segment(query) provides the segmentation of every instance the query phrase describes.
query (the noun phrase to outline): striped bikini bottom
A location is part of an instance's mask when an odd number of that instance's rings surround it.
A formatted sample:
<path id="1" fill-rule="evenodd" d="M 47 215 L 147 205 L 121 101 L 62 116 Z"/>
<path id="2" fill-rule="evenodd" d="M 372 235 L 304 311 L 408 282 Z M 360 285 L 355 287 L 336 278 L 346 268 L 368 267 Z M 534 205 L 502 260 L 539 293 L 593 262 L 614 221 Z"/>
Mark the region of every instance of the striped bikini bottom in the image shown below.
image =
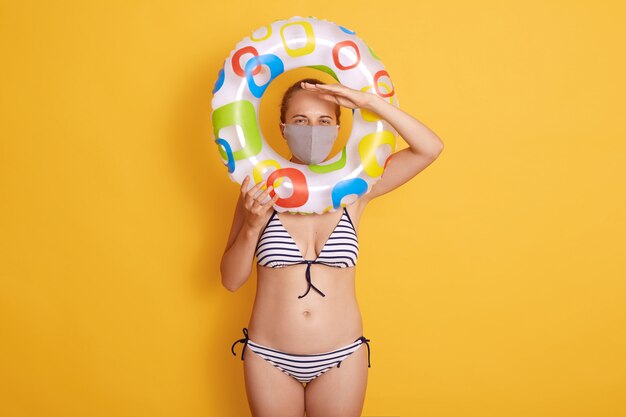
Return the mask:
<path id="1" fill-rule="evenodd" d="M 232 353 L 236 356 L 234 348 L 237 343 L 243 343 L 241 358 L 243 361 L 246 345 L 255 353 L 272 364 L 278 369 L 302 383 L 308 383 L 329 370 L 335 366 L 340 367 L 342 361 L 359 348 L 362 344 L 366 344 L 368 349 L 368 367 L 370 367 L 370 347 L 368 343 L 371 340 L 361 336 L 351 343 L 334 350 L 317 354 L 297 354 L 284 352 L 264 346 L 253 341 L 248 338 L 248 329 L 243 327 L 243 332 L 245 337 L 234 342 L 231 348 Z"/>

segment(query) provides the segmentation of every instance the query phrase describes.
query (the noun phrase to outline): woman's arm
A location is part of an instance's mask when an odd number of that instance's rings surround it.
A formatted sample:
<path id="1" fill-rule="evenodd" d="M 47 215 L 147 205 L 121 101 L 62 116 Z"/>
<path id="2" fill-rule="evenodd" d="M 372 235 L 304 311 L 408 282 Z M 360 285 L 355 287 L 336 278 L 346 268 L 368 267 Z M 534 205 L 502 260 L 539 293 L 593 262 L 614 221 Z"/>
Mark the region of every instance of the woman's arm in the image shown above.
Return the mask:
<path id="1" fill-rule="evenodd" d="M 234 292 L 247 281 L 252 271 L 252 262 L 253 254 L 259 232 L 244 224 L 243 220 L 244 216 L 242 199 L 240 195 L 238 200 L 227 244 L 222 257 L 220 268 L 222 285 L 230 291 Z"/>
<path id="2" fill-rule="evenodd" d="M 262 203 L 268 195 L 272 188 L 271 186 L 255 197 L 263 184 L 263 181 L 257 184 L 248 191 L 244 191 L 247 187 L 250 177 L 246 177 L 241 186 L 241 192 L 238 199 L 228 240 L 222 258 L 220 268 L 222 285 L 230 291 L 234 292 L 248 280 L 252 270 L 252 262 L 257 241 L 262 228 L 269 219 L 268 211 L 279 198 L 277 194 L 266 202 Z"/>
<path id="3" fill-rule="evenodd" d="M 395 189 L 409 180 L 433 162 L 443 150 L 443 143 L 434 132 L 409 114 L 389 103 L 376 94 L 352 89 L 339 83 L 333 84 L 314 84 L 303 83 L 303 89 L 320 93 L 320 97 L 324 99 L 352 109 L 361 108 L 374 112 L 390 124 L 409 145 L 409 148 L 398 151 L 391 156 L 381 178 L 374 184 L 369 192 L 360 198 L 369 200 Z"/>
<path id="4" fill-rule="evenodd" d="M 380 179 L 374 184 L 369 192 L 363 196 L 366 200 L 370 200 L 394 189 L 405 183 L 415 176 L 433 162 L 443 150 L 444 146 L 439 137 L 427 127 L 412 116 L 378 96 L 370 93 L 372 99 L 363 107 L 377 114 L 391 125 L 407 143 L 409 147 L 392 154 Z"/>

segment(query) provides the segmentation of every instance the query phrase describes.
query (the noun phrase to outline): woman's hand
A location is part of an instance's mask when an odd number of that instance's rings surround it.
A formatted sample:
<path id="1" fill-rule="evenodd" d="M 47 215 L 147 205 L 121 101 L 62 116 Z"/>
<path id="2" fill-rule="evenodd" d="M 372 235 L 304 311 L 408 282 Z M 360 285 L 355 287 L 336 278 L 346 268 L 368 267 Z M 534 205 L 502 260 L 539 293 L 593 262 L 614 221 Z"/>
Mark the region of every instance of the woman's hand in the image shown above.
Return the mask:
<path id="1" fill-rule="evenodd" d="M 245 210 L 245 224 L 254 230 L 260 230 L 264 226 L 268 219 L 268 211 L 272 208 L 274 203 L 279 199 L 279 195 L 276 192 L 273 197 L 266 201 L 265 200 L 269 193 L 274 188 L 271 186 L 267 187 L 265 191 L 258 193 L 264 183 L 263 181 L 258 183 L 248 191 L 246 191 L 250 178 L 249 174 L 243 181 L 240 189 L 241 195 Z"/>
<path id="2" fill-rule="evenodd" d="M 372 103 L 378 96 L 372 93 L 356 90 L 343 85 L 339 83 L 329 84 L 313 84 L 302 82 L 301 85 L 304 90 L 315 92 L 319 93 L 320 98 L 340 105 L 351 109 L 362 108 L 369 109 Z"/>

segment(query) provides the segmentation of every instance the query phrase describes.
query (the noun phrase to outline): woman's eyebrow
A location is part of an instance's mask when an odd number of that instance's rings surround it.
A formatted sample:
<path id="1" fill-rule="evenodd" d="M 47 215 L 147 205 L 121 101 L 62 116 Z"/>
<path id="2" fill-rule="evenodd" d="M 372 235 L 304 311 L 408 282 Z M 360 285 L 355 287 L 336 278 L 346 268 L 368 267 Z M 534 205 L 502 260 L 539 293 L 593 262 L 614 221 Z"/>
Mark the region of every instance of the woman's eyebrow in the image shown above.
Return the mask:
<path id="1" fill-rule="evenodd" d="M 307 118 L 309 117 L 303 114 L 295 114 L 297 115 L 293 115 L 292 118 L 299 117 L 303 117 Z M 323 115 L 321 116 L 319 117 L 321 118 L 333 118 L 329 115 Z"/>

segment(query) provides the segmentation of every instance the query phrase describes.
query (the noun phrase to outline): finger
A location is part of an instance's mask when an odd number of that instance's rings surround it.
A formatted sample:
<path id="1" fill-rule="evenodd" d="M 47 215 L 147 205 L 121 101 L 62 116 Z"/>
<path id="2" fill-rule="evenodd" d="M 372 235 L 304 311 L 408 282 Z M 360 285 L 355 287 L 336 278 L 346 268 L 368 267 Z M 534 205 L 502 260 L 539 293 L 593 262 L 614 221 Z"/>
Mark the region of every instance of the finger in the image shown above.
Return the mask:
<path id="1" fill-rule="evenodd" d="M 263 182 L 260 183 L 258 183 L 244 194 L 245 201 L 246 201 L 249 206 L 254 205 L 254 201 L 256 197 L 261 184 L 262 186 Z"/>
<path id="2" fill-rule="evenodd" d="M 321 84 L 313 84 L 306 82 L 301 82 L 301 87 L 311 89 L 315 89 Z"/>
<path id="3" fill-rule="evenodd" d="M 354 97 L 351 91 L 347 90 L 333 90 L 328 89 L 324 90 L 319 90 L 315 92 L 318 93 L 318 96 L 324 99 L 328 100 L 328 96 L 332 96 L 338 99 L 344 98 L 349 100 Z"/>
<path id="4" fill-rule="evenodd" d="M 321 92 L 321 90 L 334 93 L 335 92 L 339 93 L 343 92 L 348 89 L 347 87 L 342 85 L 342 84 L 337 83 L 331 84 L 319 84 L 301 83 L 305 88 L 316 89 Z"/>
<path id="5" fill-rule="evenodd" d="M 246 190 L 248 182 L 249 182 L 249 175 L 247 175 L 242 182 L 240 189 L 240 190 L 242 193 Z"/>
<path id="6" fill-rule="evenodd" d="M 245 192 L 248 194 L 254 194 L 255 192 L 255 190 L 257 190 L 262 186 L 263 182 L 255 183 L 252 187 L 248 188 L 250 186 L 250 182 L 254 180 L 252 178 L 248 178 L 250 179 L 246 182 L 246 190 Z"/>
<path id="7" fill-rule="evenodd" d="M 324 93 L 320 93 L 319 96 L 322 99 L 338 104 L 340 104 L 340 103 L 336 96 L 335 96 L 331 94 Z"/>
<path id="8" fill-rule="evenodd" d="M 274 196 L 265 203 L 264 202 L 263 206 L 271 206 L 280 198 L 278 194 L 276 193 Z"/>
<path id="9" fill-rule="evenodd" d="M 316 84 L 316 88 L 317 87 L 321 89 L 329 91 L 335 91 L 339 92 L 344 90 L 346 87 L 340 84 L 336 83 L 332 84 Z"/>
<path id="10" fill-rule="evenodd" d="M 259 201 L 260 201 L 264 200 L 266 196 L 270 193 L 271 189 L 273 189 L 273 186 L 269 185 L 271 186 L 267 187 L 263 192 L 262 191 L 256 199 Z"/>
<path id="11" fill-rule="evenodd" d="M 255 201 L 257 202 L 259 206 L 264 206 L 272 198 L 267 198 L 269 190 L 265 190 Z"/>
<path id="12" fill-rule="evenodd" d="M 279 197 L 278 193 L 273 193 L 275 194 L 262 203 L 262 205 L 265 205 L 271 202 L 276 201 Z M 260 198 L 259 201 L 261 200 Z"/>
<path id="13" fill-rule="evenodd" d="M 257 183 L 248 191 L 248 195 L 252 196 L 256 195 L 258 190 L 265 184 L 263 181 L 261 181 Z"/>
<path id="14" fill-rule="evenodd" d="M 269 193 L 270 191 L 268 186 L 265 190 L 261 190 L 259 189 L 255 195 L 254 199 L 255 199 L 257 203 L 260 203 Z M 273 190 L 273 186 L 269 186 L 272 187 Z"/>

